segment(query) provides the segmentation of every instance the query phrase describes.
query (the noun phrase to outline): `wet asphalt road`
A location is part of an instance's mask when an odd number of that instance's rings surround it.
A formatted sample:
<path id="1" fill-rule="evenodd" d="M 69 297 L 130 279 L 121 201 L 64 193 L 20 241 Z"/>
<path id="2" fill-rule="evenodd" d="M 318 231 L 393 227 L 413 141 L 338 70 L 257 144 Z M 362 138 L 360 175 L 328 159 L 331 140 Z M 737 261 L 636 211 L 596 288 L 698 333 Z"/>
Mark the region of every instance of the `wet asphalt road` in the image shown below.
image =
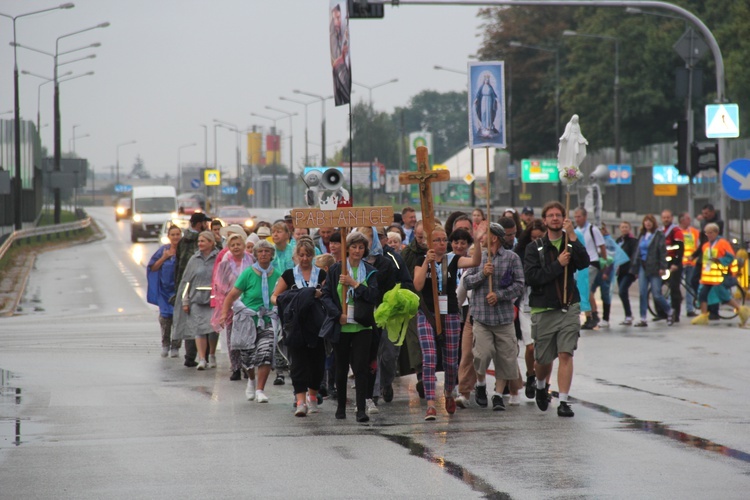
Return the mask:
<path id="1" fill-rule="evenodd" d="M 615 326 L 607 330 L 583 333 L 575 359 L 576 371 L 573 387 L 575 418 L 565 420 L 555 415 L 556 400 L 545 414 L 530 400 L 500 413 L 474 407 L 450 417 L 441 409 L 436 423 L 422 422 L 425 407 L 416 394 L 413 375 L 397 381 L 394 403 L 380 405 L 382 412 L 365 425 L 333 418 L 334 405 L 325 401 L 319 414 L 302 419 L 293 417 L 291 386 L 268 386 L 269 405 L 246 402 L 243 382 L 229 382 L 227 356 L 219 354 L 219 369 L 200 372 L 183 367 L 181 359 L 161 359 L 156 311 L 145 303 L 145 264 L 158 245 L 154 242 L 130 244 L 128 222 L 115 223 L 111 209 L 91 209 L 108 237 L 104 241 L 41 255 L 31 275 L 22 315 L 0 320 L 0 498 L 169 498 L 242 497 L 305 498 L 747 498 L 750 484 L 750 393 L 746 366 L 750 348 L 750 333 L 728 320 L 707 328 L 656 324 L 638 330 Z M 623 317 L 615 298 L 613 324 Z"/>

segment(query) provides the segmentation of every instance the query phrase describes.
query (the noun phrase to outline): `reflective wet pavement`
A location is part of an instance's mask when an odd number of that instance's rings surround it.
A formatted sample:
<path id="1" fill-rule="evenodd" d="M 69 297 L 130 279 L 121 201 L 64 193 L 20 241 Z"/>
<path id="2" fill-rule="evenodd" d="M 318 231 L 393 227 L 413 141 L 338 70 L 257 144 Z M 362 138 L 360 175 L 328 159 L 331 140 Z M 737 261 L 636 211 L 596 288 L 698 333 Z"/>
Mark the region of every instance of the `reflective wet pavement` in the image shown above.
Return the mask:
<path id="1" fill-rule="evenodd" d="M 556 401 L 544 414 L 529 400 L 502 413 L 474 407 L 450 417 L 441 409 L 436 423 L 423 422 L 425 406 L 416 394 L 413 375 L 397 382 L 394 403 L 380 405 L 382 412 L 365 425 L 355 423 L 353 409 L 345 421 L 334 420 L 332 402 L 323 403 L 320 414 L 293 418 L 291 386 L 268 386 L 269 405 L 246 402 L 243 382 L 230 382 L 226 355 L 219 354 L 219 369 L 200 372 L 183 367 L 180 359 L 160 359 L 157 317 L 142 301 L 143 263 L 157 245 L 139 242 L 140 253 L 127 240 L 126 226 L 105 223 L 106 241 L 41 256 L 29 282 L 44 310 L 0 321 L 0 498 L 110 498 L 301 497 L 324 498 L 746 498 L 749 486 L 750 402 L 745 365 L 750 341 L 746 331 L 728 327 L 707 329 L 655 325 L 639 332 L 615 326 L 608 331 L 584 332 L 577 355 L 573 390 L 575 418 L 562 420 L 555 415 Z"/>

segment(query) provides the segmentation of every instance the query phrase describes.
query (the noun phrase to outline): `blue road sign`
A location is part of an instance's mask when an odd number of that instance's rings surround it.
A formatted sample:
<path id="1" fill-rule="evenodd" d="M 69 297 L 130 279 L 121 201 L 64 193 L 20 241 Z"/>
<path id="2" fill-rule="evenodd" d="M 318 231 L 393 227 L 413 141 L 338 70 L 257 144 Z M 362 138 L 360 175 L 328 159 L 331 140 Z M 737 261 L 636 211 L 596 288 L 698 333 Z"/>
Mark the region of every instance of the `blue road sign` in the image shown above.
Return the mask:
<path id="1" fill-rule="evenodd" d="M 609 171 L 609 177 L 608 184 L 632 184 L 632 166 L 628 164 L 614 164 L 608 165 Z"/>
<path id="2" fill-rule="evenodd" d="M 237 194 L 238 190 L 239 189 L 235 186 L 226 186 L 222 187 L 222 193 L 228 195 L 233 195 Z"/>
<path id="3" fill-rule="evenodd" d="M 119 184 L 115 185 L 115 192 L 120 193 L 127 193 L 132 191 L 132 185 Z"/>
<path id="4" fill-rule="evenodd" d="M 654 165 L 652 172 L 652 180 L 654 185 L 662 184 L 685 185 L 689 184 L 689 177 L 685 175 L 681 175 L 676 167 L 672 165 Z"/>
<path id="5" fill-rule="evenodd" d="M 734 138 L 739 137 L 739 110 L 737 104 L 724 103 L 720 104 L 706 105 L 705 110 L 706 124 L 705 126 L 707 138 Z"/>
<path id="6" fill-rule="evenodd" d="M 515 180 L 519 177 L 518 176 L 517 166 L 513 164 L 509 164 L 507 167 L 507 179 L 510 180 Z"/>
<path id="7" fill-rule="evenodd" d="M 190 183 L 191 188 L 196 189 L 200 188 L 201 184 L 201 183 L 200 179 L 195 178 L 191 180 Z"/>
<path id="8" fill-rule="evenodd" d="M 750 160 L 746 159 L 738 159 L 729 163 L 725 168 L 722 178 L 722 186 L 727 195 L 733 199 L 741 202 L 750 200 Z"/>

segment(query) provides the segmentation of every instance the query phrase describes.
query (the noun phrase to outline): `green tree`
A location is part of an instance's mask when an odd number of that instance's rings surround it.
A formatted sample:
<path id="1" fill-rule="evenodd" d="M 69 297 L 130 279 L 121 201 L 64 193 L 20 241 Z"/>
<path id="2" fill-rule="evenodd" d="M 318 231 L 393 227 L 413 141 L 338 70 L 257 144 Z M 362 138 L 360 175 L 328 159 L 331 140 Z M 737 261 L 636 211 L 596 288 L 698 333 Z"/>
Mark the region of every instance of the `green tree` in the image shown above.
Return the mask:
<path id="1" fill-rule="evenodd" d="M 398 167 L 397 130 L 393 125 L 391 117 L 386 112 L 376 112 L 369 103 L 359 102 L 352 109 L 352 142 L 347 141 L 346 145 L 342 148 L 340 157 L 344 163 L 349 161 L 350 149 L 353 162 L 367 162 L 377 160 L 386 165 L 386 167 L 392 169 Z"/>
<path id="2" fill-rule="evenodd" d="M 146 170 L 144 161 L 139 154 L 136 158 L 130 173 L 130 177 L 134 178 L 147 179 L 151 178 L 150 173 Z"/>

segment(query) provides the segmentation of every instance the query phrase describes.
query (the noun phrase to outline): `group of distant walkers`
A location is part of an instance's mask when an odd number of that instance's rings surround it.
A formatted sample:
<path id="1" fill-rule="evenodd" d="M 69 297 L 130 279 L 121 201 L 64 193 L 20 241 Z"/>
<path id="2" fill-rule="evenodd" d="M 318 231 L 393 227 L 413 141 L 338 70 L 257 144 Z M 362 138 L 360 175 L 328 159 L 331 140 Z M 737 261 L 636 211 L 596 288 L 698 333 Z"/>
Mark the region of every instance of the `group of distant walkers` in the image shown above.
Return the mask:
<path id="1" fill-rule="evenodd" d="M 552 200 L 543 207 L 537 219 L 532 208 L 508 209 L 494 223 L 480 210 L 454 212 L 432 230 L 429 249 L 424 227 L 413 208 L 405 207 L 389 227 L 361 227 L 349 232 L 323 227 L 313 231 L 294 227 L 290 214 L 274 223 L 259 221 L 251 234 L 238 225 L 226 225 L 199 212 L 191 215 L 189 228 L 169 227 L 169 243 L 156 250 L 148 265 L 148 301 L 159 307 L 163 357 L 177 358 L 184 340 L 184 365 L 201 371 L 217 367 L 216 351 L 220 336 L 228 353 L 230 381 L 246 379 L 245 396 L 250 402 L 267 403 L 266 385 L 273 370 L 273 385 L 285 385 L 287 375 L 292 379 L 294 415 L 301 417 L 317 412 L 324 399 L 336 400 L 335 419 L 346 419 L 348 379 L 353 376 L 357 422 L 366 422 L 394 399 L 395 377 L 416 373 L 416 393 L 426 401 L 425 421 L 437 420 L 439 399 L 448 415 L 475 406 L 501 411 L 521 403 L 520 390 L 544 412 L 551 402 L 550 377 L 557 359 L 557 415 L 574 417 L 569 396 L 580 330 L 608 328 L 615 277 L 625 315 L 621 326 L 647 327 L 649 290 L 658 312 L 654 320 L 664 319 L 669 326 L 679 321 L 685 287 L 686 312 L 694 324 L 707 324 L 721 302 L 736 308 L 742 326 L 750 315 L 750 310 L 732 297 L 730 290 L 738 265 L 731 245 L 722 237 L 723 225 L 710 204 L 702 209 L 700 231 L 692 226 L 690 214 L 681 214 L 675 224 L 671 210 L 662 211 L 660 226 L 652 214 L 644 217 L 637 237 L 628 221 L 619 223 L 620 236 L 614 240 L 605 226 L 590 224 L 585 208 L 575 208 L 572 220 L 561 203 Z M 374 313 L 395 286 L 416 293 L 420 308 L 409 322 L 402 348 L 374 318 Z M 638 279 L 641 317 L 635 319 L 630 305 L 629 288 Z M 436 372 L 444 371 L 442 394 L 438 392 Z M 662 296 L 662 282 L 669 283 L 669 302 Z M 494 387 L 487 389 L 487 375 L 494 376 Z M 600 290 L 602 317 L 594 296 Z M 343 244 L 347 257 L 341 260 Z"/>

